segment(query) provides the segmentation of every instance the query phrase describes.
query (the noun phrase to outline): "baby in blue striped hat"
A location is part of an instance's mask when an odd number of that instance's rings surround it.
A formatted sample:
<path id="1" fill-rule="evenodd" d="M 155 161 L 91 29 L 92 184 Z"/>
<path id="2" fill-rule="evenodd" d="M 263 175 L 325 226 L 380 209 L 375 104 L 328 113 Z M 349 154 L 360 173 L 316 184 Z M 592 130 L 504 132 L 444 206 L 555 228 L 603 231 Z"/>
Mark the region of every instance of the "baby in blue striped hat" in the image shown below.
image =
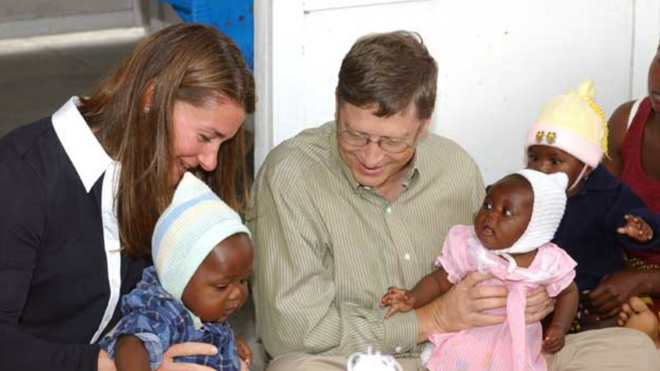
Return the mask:
<path id="1" fill-rule="evenodd" d="M 213 344 L 218 350 L 217 354 L 210 356 L 191 356 L 178 358 L 174 361 L 205 365 L 221 371 L 234 371 L 247 369 L 252 353 L 244 342 L 235 340 L 233 331 L 226 319 L 242 306 L 248 295 L 247 283 L 253 265 L 253 250 L 249 231 L 242 222 L 240 216 L 214 194 L 208 186 L 190 173 L 185 173 L 176 190 L 172 202 L 157 221 L 152 240 L 153 267 L 145 269 L 142 279 L 133 291 L 122 299 L 121 309 L 124 316 L 112 334 L 102 340 L 101 345 L 114 360 L 118 371 L 155 370 L 162 364 L 164 354 L 170 346 L 178 343 L 201 342 Z"/>

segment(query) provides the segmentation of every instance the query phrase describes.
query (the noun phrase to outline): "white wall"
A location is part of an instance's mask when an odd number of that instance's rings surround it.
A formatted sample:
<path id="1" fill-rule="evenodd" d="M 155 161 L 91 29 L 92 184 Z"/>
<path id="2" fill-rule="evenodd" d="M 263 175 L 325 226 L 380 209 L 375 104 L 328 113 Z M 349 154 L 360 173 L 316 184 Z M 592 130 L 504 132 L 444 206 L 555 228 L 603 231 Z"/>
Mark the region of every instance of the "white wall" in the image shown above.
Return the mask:
<path id="1" fill-rule="evenodd" d="M 596 81 L 597 100 L 609 116 L 618 104 L 645 93 L 647 68 L 656 49 L 660 32 L 660 0 L 533 0 L 256 0 L 256 72 L 259 100 L 256 118 L 256 165 L 261 165 L 268 149 L 302 130 L 332 119 L 334 110 L 333 94 L 342 58 L 356 39 L 367 33 L 403 29 L 418 31 L 439 64 L 438 99 L 432 131 L 456 140 L 476 159 L 487 183 L 523 165 L 523 137 L 545 101 L 555 95 L 577 86 L 582 79 L 590 77 Z"/>

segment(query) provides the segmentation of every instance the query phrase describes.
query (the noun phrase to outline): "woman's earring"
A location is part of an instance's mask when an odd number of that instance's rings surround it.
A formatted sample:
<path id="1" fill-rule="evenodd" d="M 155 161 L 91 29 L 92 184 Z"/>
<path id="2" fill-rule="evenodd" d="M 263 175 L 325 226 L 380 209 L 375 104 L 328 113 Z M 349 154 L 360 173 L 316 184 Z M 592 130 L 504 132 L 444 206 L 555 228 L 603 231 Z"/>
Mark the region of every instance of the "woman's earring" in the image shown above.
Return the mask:
<path id="1" fill-rule="evenodd" d="M 143 111 L 144 111 L 145 114 L 148 114 L 150 111 L 150 106 L 145 106 Z"/>

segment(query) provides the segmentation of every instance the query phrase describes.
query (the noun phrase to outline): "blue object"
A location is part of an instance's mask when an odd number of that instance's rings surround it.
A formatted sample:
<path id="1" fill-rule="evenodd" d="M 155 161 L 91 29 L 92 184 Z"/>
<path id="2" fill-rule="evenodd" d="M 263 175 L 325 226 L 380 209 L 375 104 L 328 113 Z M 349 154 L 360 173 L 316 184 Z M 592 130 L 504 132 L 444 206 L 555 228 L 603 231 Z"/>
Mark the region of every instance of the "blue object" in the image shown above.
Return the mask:
<path id="1" fill-rule="evenodd" d="M 192 22 L 208 24 L 213 26 L 219 29 L 234 41 L 239 47 L 250 69 L 254 71 L 254 21 L 253 0 L 157 0 L 159 1 L 170 4 L 184 22 Z"/>

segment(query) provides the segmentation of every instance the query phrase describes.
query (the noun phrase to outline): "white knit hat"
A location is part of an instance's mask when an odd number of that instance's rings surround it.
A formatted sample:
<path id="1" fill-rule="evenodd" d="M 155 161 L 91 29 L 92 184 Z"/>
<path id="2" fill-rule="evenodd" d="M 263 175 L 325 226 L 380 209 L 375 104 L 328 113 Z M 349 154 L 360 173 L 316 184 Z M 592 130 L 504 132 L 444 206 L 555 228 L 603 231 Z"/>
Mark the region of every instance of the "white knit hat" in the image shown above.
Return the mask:
<path id="1" fill-rule="evenodd" d="M 152 254 L 158 277 L 163 288 L 176 299 L 180 301 L 185 287 L 203 261 L 216 245 L 225 239 L 235 234 L 240 233 L 250 234 L 248 229 L 242 222 L 240 216 L 220 199 L 207 185 L 190 173 L 185 173 L 176 190 L 171 203 L 162 214 L 156 224 L 152 240 Z"/>
<path id="2" fill-rule="evenodd" d="M 528 169 L 524 169 L 517 172 L 528 180 L 531 184 L 534 196 L 532 214 L 527 228 L 520 238 L 509 248 L 497 250 L 491 250 L 491 252 L 505 257 L 511 264 L 512 260 L 508 254 L 518 254 L 532 251 L 544 244 L 550 242 L 553 238 L 564 214 L 567 199 L 566 192 L 568 178 L 566 174 L 562 172 L 551 174 L 547 174 L 534 170 Z"/>

